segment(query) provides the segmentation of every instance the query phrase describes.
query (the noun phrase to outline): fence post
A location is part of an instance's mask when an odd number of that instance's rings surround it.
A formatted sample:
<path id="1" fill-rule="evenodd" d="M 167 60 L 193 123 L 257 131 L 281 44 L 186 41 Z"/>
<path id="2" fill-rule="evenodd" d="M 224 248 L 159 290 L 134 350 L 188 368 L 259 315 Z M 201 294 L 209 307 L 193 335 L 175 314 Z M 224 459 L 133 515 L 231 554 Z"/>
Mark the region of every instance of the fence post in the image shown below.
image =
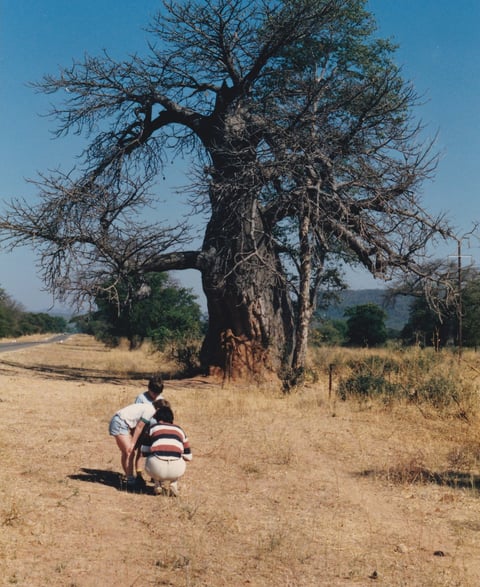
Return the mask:
<path id="1" fill-rule="evenodd" d="M 331 398 L 332 391 L 333 373 L 334 366 L 331 362 L 329 365 L 329 389 L 328 396 L 330 400 Z"/>

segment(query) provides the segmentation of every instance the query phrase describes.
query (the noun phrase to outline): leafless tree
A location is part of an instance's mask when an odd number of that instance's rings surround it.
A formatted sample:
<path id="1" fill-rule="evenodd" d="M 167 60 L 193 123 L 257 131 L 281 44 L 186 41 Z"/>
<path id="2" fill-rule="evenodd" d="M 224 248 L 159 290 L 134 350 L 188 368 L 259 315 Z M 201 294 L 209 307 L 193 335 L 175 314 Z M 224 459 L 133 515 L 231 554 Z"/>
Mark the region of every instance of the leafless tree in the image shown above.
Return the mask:
<path id="1" fill-rule="evenodd" d="M 326 269 L 341 260 L 361 264 L 374 274 L 387 278 L 393 271 L 420 271 L 425 247 L 433 238 L 446 236 L 450 232 L 443 218 L 431 218 L 422 207 L 417 188 L 436 168 L 430 145 L 419 142 L 420 127 L 410 117 L 418 97 L 393 63 L 393 48 L 385 41 L 375 39 L 373 18 L 364 10 L 365 0 L 292 0 L 274 1 L 218 0 L 174 2 L 166 1 L 151 25 L 152 42 L 147 54 L 116 63 L 107 53 L 78 62 L 54 76 L 46 76 L 37 88 L 64 98 L 52 113 L 58 123 L 57 136 L 73 132 L 86 135 L 90 141 L 80 169 L 39 178 L 40 203 L 12 202 L 0 225 L 4 241 L 12 246 L 36 240 L 45 282 L 57 295 L 95 296 L 106 283 L 149 272 L 191 268 L 200 271 L 209 311 L 209 326 L 201 356 L 205 367 L 234 375 L 301 370 L 304 366 L 309 322 Z M 156 183 L 167 161 L 184 152 L 196 158 L 199 179 L 193 204 L 207 216 L 202 245 L 191 249 L 191 228 L 184 224 L 165 226 L 140 221 L 139 209 L 155 205 Z M 228 334 L 236 344 L 227 352 L 224 342 Z M 296 279 L 289 278 L 291 268 L 297 271 Z"/>

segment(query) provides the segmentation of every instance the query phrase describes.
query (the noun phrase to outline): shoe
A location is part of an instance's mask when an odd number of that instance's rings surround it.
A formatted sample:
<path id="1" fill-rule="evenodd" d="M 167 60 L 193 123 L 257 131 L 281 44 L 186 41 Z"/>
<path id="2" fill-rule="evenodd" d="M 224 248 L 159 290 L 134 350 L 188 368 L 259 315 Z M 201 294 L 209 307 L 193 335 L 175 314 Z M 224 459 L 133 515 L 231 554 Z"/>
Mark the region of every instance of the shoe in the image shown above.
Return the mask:
<path id="1" fill-rule="evenodd" d="M 136 487 L 136 478 L 134 477 L 127 477 L 126 482 L 126 486 L 127 490 L 134 490 Z"/>
<path id="2" fill-rule="evenodd" d="M 143 477 L 139 475 L 135 479 L 135 489 L 142 490 L 146 488 L 146 483 Z"/>
<path id="3" fill-rule="evenodd" d="M 164 486 L 160 484 L 157 482 L 155 485 L 154 490 L 154 494 L 157 495 L 164 495 L 164 496 L 168 495 L 168 489 Z"/>
<path id="4" fill-rule="evenodd" d="M 171 483 L 169 489 L 169 495 L 172 497 L 178 497 L 178 488 L 176 483 Z"/>
<path id="5" fill-rule="evenodd" d="M 146 487 L 146 483 L 142 477 L 128 477 L 126 483 L 126 487 L 127 491 L 136 492 L 141 492 L 145 491 Z"/>

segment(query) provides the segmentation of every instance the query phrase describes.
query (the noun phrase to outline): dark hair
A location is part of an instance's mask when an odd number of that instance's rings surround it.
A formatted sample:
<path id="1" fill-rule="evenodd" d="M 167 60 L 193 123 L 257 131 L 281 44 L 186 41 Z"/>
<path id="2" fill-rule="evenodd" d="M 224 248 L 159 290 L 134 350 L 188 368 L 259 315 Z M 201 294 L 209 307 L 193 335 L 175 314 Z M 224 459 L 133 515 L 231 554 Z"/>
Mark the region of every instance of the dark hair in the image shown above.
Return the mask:
<path id="1" fill-rule="evenodd" d="M 164 388 L 164 385 L 162 377 L 160 374 L 152 376 L 149 380 L 148 385 L 148 390 L 157 395 L 161 394 Z"/>
<path id="2" fill-rule="evenodd" d="M 169 407 L 171 406 L 164 405 L 157 409 L 157 410 L 154 415 L 154 419 L 158 422 L 162 421 L 164 422 L 173 423 L 174 417 L 173 410 Z"/>
<path id="3" fill-rule="evenodd" d="M 171 407 L 171 405 L 169 401 L 163 398 L 159 397 L 155 399 L 154 399 L 152 403 L 153 405 L 157 410 L 162 407 Z"/>

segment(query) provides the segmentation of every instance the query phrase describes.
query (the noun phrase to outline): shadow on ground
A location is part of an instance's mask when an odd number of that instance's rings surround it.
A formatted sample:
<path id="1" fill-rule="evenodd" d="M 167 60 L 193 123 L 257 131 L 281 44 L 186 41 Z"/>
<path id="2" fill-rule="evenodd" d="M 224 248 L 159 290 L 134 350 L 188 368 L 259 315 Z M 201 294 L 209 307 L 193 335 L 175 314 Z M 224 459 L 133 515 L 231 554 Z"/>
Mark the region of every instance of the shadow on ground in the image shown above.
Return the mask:
<path id="1" fill-rule="evenodd" d="M 480 491 L 480 475 L 450 470 L 441 472 L 431 471 L 423 467 L 418 467 L 393 469 L 385 470 L 365 470 L 358 473 L 357 476 L 385 479 L 391 482 L 399 484 L 409 483 L 414 484 L 435 484 L 456 489 L 469 489 L 476 492 Z"/>
<path id="2" fill-rule="evenodd" d="M 127 490 L 127 487 L 124 478 L 120 473 L 108 470 L 81 468 L 82 473 L 74 474 L 68 476 L 69 479 L 92 483 L 97 483 L 114 488 L 119 491 L 124 491 L 129 493 L 144 494 L 153 494 L 153 487 L 146 486 L 145 488 L 140 489 L 136 488 Z"/>
<path id="3" fill-rule="evenodd" d="M 52 365 L 48 366 L 36 364 L 32 365 L 26 365 L 20 362 L 0 359 L 0 372 L 9 372 L 1 367 L 5 366 L 35 372 L 47 377 L 69 381 L 80 381 L 94 383 L 98 382 L 115 384 L 118 385 L 123 384 L 127 381 L 147 381 L 151 376 L 152 372 L 132 371 L 127 371 L 124 373 L 112 374 L 100 369 L 89 369 L 82 367 L 74 367 L 67 365 Z M 194 388 L 199 388 L 217 384 L 218 382 L 214 380 L 210 380 L 202 375 L 185 378 L 185 375 L 180 372 L 174 373 L 162 373 L 163 379 L 174 389 L 177 387 L 183 388 L 187 387 Z"/>
<path id="4" fill-rule="evenodd" d="M 65 365 L 50 366 L 34 365 L 25 365 L 20 362 L 1 360 L 0 364 L 28 371 L 37 372 L 50 377 L 66 380 L 77 381 L 97 382 L 117 384 L 121 384 L 128 380 L 147 379 L 151 374 L 138 372 L 134 373 L 128 372 L 124 374 L 114 376 L 107 374 L 103 370 L 99 370 L 82 368 L 77 368 Z"/>

